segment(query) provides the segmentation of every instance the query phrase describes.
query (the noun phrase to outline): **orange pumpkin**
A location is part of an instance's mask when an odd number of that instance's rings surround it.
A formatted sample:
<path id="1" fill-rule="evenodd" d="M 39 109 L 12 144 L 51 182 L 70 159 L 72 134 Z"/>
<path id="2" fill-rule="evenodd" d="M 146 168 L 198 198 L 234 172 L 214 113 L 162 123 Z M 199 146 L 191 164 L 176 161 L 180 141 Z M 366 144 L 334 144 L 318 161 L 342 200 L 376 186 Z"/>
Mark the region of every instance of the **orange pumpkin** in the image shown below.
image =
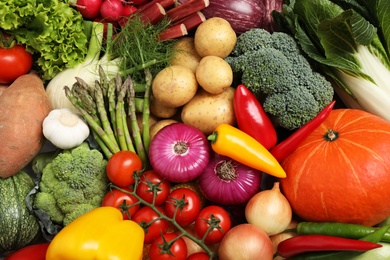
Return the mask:
<path id="1" fill-rule="evenodd" d="M 369 225 L 375 225 L 390 216 L 390 122 L 364 111 L 353 109 L 337 109 L 332 111 L 327 120 L 303 141 L 299 147 L 288 157 L 282 163 L 288 177 L 280 180 L 282 191 L 290 202 L 294 212 L 305 221 L 331 221 Z"/>

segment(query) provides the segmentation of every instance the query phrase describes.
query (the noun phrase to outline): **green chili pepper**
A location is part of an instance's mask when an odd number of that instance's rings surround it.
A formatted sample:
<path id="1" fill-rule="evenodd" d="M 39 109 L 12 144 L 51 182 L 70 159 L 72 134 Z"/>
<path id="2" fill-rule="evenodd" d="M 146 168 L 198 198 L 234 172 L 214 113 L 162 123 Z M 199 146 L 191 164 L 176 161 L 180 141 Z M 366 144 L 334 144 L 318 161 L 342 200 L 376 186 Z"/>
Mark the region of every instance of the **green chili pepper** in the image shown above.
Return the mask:
<path id="1" fill-rule="evenodd" d="M 359 239 L 378 230 L 380 228 L 368 226 L 355 224 L 335 222 L 300 222 L 293 231 L 300 235 L 304 235 L 315 234 L 335 236 L 347 238 Z M 383 235 L 381 242 L 390 242 L 390 230 Z"/>
<path id="2" fill-rule="evenodd" d="M 366 252 L 356 252 L 344 251 L 341 251 L 337 252 L 321 252 L 323 253 L 318 252 L 308 253 L 302 254 L 292 258 L 289 259 L 291 260 L 339 260 L 354 259 L 352 258 L 358 256 Z M 389 229 L 390 225 L 386 225 L 363 237 L 359 240 L 370 241 L 368 242 L 378 243 L 383 237 Z"/>

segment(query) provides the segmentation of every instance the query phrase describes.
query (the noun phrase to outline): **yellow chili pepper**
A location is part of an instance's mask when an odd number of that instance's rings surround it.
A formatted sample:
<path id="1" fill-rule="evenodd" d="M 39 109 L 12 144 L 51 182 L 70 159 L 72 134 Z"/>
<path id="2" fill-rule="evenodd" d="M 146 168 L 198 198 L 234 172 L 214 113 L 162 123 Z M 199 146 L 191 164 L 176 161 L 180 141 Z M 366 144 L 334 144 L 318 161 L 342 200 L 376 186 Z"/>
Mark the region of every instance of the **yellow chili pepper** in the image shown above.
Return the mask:
<path id="1" fill-rule="evenodd" d="M 220 124 L 208 138 L 211 142 L 212 149 L 217 153 L 228 157 L 234 160 L 250 167 L 280 178 L 286 178 L 286 173 L 279 163 L 269 151 L 264 146 L 249 135 L 237 128 L 228 124 Z"/>
<path id="2" fill-rule="evenodd" d="M 142 259 L 143 246 L 144 242 L 144 230 L 135 222 L 131 220 L 123 220 L 123 216 L 119 210 L 113 207 L 99 207 L 81 216 L 63 228 L 54 238 L 50 244 L 46 254 L 46 260 L 138 260 Z"/>

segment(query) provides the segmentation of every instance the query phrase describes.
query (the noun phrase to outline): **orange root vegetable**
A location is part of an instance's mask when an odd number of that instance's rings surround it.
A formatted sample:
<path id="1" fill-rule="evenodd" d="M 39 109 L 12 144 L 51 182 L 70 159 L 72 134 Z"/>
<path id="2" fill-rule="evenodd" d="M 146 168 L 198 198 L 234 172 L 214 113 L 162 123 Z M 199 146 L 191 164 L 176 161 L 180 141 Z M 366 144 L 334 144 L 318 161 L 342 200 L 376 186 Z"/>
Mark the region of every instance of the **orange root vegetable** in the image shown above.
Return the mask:
<path id="1" fill-rule="evenodd" d="M 0 97 L 0 177 L 5 178 L 14 175 L 25 167 L 39 152 L 42 147 L 45 140 L 42 131 L 42 122 L 51 110 L 50 104 L 44 88 L 42 80 L 36 75 L 31 73 L 22 76 L 17 79 L 4 91 Z"/>

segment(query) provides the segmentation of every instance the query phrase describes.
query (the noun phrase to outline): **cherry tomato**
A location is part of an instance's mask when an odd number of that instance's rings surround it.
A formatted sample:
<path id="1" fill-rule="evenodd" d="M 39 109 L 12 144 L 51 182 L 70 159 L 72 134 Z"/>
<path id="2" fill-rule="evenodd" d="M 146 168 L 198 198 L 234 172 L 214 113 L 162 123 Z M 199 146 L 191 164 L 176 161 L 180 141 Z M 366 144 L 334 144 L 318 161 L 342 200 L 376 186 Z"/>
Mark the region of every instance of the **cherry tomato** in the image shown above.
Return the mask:
<path id="1" fill-rule="evenodd" d="M 145 233 L 144 244 L 151 244 L 155 239 L 168 231 L 169 225 L 169 221 L 162 219 L 158 219 L 159 215 L 151 208 L 147 206 L 142 207 L 133 215 L 132 220 L 136 222 L 145 229 Z M 165 214 L 163 208 L 157 207 L 158 210 L 164 214 Z"/>
<path id="2" fill-rule="evenodd" d="M 28 52 L 27 52 L 25 47 L 20 45 L 16 45 L 9 48 L 0 48 L 0 84 L 10 84 L 20 76 L 24 75 L 30 71 L 32 67 L 33 61 L 32 55 Z"/>
<path id="3" fill-rule="evenodd" d="M 187 256 L 187 247 L 185 242 L 182 237 L 177 240 L 169 247 L 164 241 L 168 242 L 172 240 L 177 238 L 178 235 L 174 233 L 167 233 L 161 236 L 160 236 L 151 244 L 149 254 L 150 260 L 185 260 Z"/>
<path id="4" fill-rule="evenodd" d="M 207 206 L 201 210 L 197 217 L 195 221 L 195 231 L 197 235 L 201 238 L 208 232 L 210 225 L 215 227 L 206 235 L 204 242 L 208 243 L 217 243 L 221 241 L 223 237 L 231 227 L 231 219 L 229 214 L 224 208 L 214 205 L 210 205 L 212 206 Z"/>
<path id="5" fill-rule="evenodd" d="M 154 205 L 162 205 L 167 199 L 170 192 L 170 182 L 162 177 L 157 173 L 153 170 L 149 170 L 144 173 L 141 177 L 138 185 L 136 191 L 137 195 L 141 197 L 141 198 L 149 203 L 153 203 L 154 193 L 156 194 L 155 198 Z"/>
<path id="6" fill-rule="evenodd" d="M 203 252 L 197 252 L 195 253 L 194 253 L 187 257 L 187 260 L 209 260 L 210 258 L 210 257 L 207 253 Z"/>
<path id="7" fill-rule="evenodd" d="M 107 192 L 102 201 L 102 206 L 109 206 L 114 207 L 118 209 L 122 212 L 123 216 L 123 219 L 129 219 L 129 215 L 131 217 L 137 212 L 140 207 L 140 205 L 137 198 L 131 194 L 126 193 L 122 191 L 115 189 L 110 190 L 112 191 Z M 127 191 L 131 192 L 131 190 L 127 188 L 122 188 Z"/>
<path id="8" fill-rule="evenodd" d="M 107 162 L 106 171 L 108 177 L 111 182 L 120 187 L 127 187 L 135 183 L 135 181 L 133 177 L 133 173 L 142 170 L 142 162 L 139 156 L 135 153 L 131 151 L 119 151 L 112 156 Z"/>
<path id="9" fill-rule="evenodd" d="M 178 188 L 174 190 L 170 193 L 168 198 L 165 203 L 165 209 L 167 217 L 173 218 L 176 209 L 178 206 L 177 212 L 175 218 L 176 222 L 181 226 L 186 226 L 192 223 L 196 218 L 201 208 L 201 203 L 200 199 L 196 193 L 190 189 L 182 187 L 184 188 Z"/>

